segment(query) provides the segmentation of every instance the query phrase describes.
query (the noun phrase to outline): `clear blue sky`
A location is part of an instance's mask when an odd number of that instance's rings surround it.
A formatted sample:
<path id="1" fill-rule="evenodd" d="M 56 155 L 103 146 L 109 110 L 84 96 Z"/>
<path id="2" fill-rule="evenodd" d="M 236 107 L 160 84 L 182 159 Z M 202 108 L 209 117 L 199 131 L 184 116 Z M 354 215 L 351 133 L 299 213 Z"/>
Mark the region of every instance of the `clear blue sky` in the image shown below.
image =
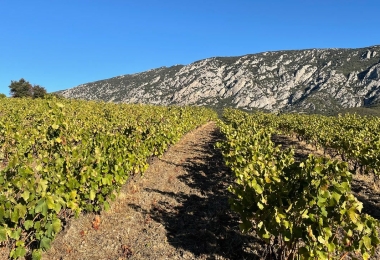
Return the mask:
<path id="1" fill-rule="evenodd" d="M 146 0 L 0 0 L 0 93 L 8 94 L 10 81 L 24 78 L 30 82 L 45 87 L 49 92 L 74 87 L 80 84 L 121 75 L 139 72 L 163 66 L 171 66 L 177 64 L 188 64 L 201 59 L 217 56 L 234 56 L 268 51 L 316 48 L 349 48 L 364 47 L 380 44 L 380 0 L 231 0 L 164 0 L 158 1 Z"/>

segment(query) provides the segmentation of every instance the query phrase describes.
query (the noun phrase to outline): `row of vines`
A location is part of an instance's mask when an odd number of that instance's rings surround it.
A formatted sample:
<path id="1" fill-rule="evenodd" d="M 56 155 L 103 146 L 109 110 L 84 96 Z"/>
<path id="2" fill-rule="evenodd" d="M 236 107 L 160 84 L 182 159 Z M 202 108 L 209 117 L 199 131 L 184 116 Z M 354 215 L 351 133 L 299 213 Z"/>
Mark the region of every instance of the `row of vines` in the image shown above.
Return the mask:
<path id="1" fill-rule="evenodd" d="M 284 134 L 296 136 L 297 138 L 313 145 L 317 148 L 323 148 L 326 154 L 328 151 L 332 157 L 339 156 L 342 160 L 347 162 L 354 166 L 352 170 L 364 173 L 372 173 L 378 176 L 380 167 L 380 118 L 371 116 L 367 117 L 348 114 L 343 116 L 335 117 L 329 117 L 318 115 L 306 115 L 291 114 L 280 116 L 277 121 L 278 127 Z"/>
<path id="2" fill-rule="evenodd" d="M 283 149 L 272 142 L 272 135 L 279 132 L 293 134 L 317 145 L 333 148 L 346 157 L 356 159 L 376 173 L 378 150 L 369 149 L 370 144 L 376 149 L 378 142 L 377 130 L 380 126 L 379 120 L 368 120 L 354 116 L 339 117 L 335 119 L 317 116 L 291 115 L 278 116 L 269 114 L 249 114 L 235 110 L 224 110 L 223 121 L 219 121 L 219 127 L 227 139 L 216 144 L 221 150 L 226 163 L 234 173 L 235 183 L 229 188 L 233 195 L 230 201 L 233 210 L 240 214 L 242 222 L 241 227 L 243 231 L 255 230 L 257 235 L 274 249 L 276 256 L 281 259 L 340 259 L 346 256 L 356 257 L 360 256 L 364 259 L 369 259 L 380 242 L 378 235 L 379 222 L 371 216 L 361 213 L 363 205 L 351 193 L 352 174 L 346 162 L 310 155 L 304 161 L 295 161 L 293 149 Z"/>
<path id="3" fill-rule="evenodd" d="M 0 104 L 0 245 L 7 245 L 11 248 L 10 257 L 14 258 L 29 256 L 34 259 L 41 259 L 42 250 L 47 250 L 55 236 L 62 228 L 65 221 L 74 215 L 78 216 L 81 211 L 96 212 L 109 207 L 109 200 L 115 198 L 117 192 L 131 175 L 142 173 L 148 168 L 148 159 L 152 156 L 159 156 L 171 145 L 177 142 L 183 134 L 212 119 L 216 120 L 216 113 L 204 108 L 186 107 L 163 107 L 143 105 L 109 104 L 110 103 L 63 100 L 4 99 Z"/>

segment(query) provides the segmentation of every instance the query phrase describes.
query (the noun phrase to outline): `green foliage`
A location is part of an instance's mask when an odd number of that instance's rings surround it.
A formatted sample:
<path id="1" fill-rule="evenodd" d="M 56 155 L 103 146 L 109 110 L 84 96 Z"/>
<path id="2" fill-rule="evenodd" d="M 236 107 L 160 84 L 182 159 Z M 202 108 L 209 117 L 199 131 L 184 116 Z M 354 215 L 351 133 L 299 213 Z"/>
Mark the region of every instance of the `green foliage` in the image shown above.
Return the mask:
<path id="1" fill-rule="evenodd" d="M 33 92 L 32 95 L 33 98 L 44 98 L 47 93 L 47 92 L 45 88 L 38 85 L 34 85 L 32 91 Z"/>
<path id="2" fill-rule="evenodd" d="M 62 94 L 58 93 L 54 92 L 56 93 L 48 93 L 44 95 L 44 99 L 65 99 L 65 98 Z"/>
<path id="3" fill-rule="evenodd" d="M 38 85 L 36 85 L 32 86 L 28 81 L 26 81 L 22 78 L 18 81 L 11 81 L 11 84 L 9 85 L 10 91 L 11 96 L 15 98 L 29 97 L 36 98 L 43 98 L 47 93 L 45 88 Z"/>
<path id="4" fill-rule="evenodd" d="M 325 149 L 325 154 L 329 148 L 333 152 L 333 156 L 338 155 L 345 161 L 350 163 L 356 166 L 351 170 L 355 171 L 359 169 L 364 173 L 369 173 L 380 174 L 380 140 L 378 133 L 380 130 L 380 118 L 371 116 L 359 116 L 355 114 L 350 114 L 340 115 L 336 117 L 329 117 L 318 115 L 314 115 L 284 114 L 277 118 L 278 128 L 282 130 L 284 134 L 295 135 L 299 140 L 303 140 L 319 148 Z"/>
<path id="5" fill-rule="evenodd" d="M 0 99 L 5 98 L 6 98 L 6 95 L 2 93 L 0 93 Z"/>
<path id="6" fill-rule="evenodd" d="M 215 113 L 207 109 L 196 107 L 161 107 L 90 102 L 51 98 L 49 99 L 8 99 L 0 103 L 0 133 L 0 242 L 6 242 L 14 246 L 9 257 L 16 258 L 27 255 L 40 260 L 42 250 L 49 249 L 51 242 L 62 227 L 62 220 L 66 215 L 77 216 L 83 211 L 98 212 L 109 207 L 109 201 L 132 174 L 142 174 L 148 167 L 147 159 L 153 156 L 160 156 L 171 145 L 178 141 L 182 135 L 209 120 L 216 118 Z M 40 247 L 30 252 L 28 247 L 32 242 Z"/>
<path id="7" fill-rule="evenodd" d="M 235 110 L 226 110 L 224 114 L 225 123 L 219 122 L 222 131 L 226 137 L 226 141 L 216 144 L 222 151 L 227 166 L 231 168 L 236 178 L 235 183 L 229 189 L 234 196 L 230 200 L 231 208 L 240 214 L 242 222 L 241 229 L 247 231 L 254 228 L 260 238 L 269 244 L 276 238 L 278 242 L 277 248 L 278 258 L 283 259 L 339 259 L 348 252 L 354 252 L 362 255 L 363 259 L 368 259 L 379 243 L 377 230 L 379 226 L 378 221 L 365 214 L 361 214 L 362 204 L 351 193 L 350 185 L 352 177 L 345 162 L 340 162 L 324 158 L 317 158 L 311 155 L 305 161 L 295 163 L 293 150 L 283 150 L 271 141 L 271 136 L 283 122 L 280 117 L 268 114 L 259 114 L 249 115 L 243 112 Z"/>
<path id="8" fill-rule="evenodd" d="M 11 96 L 16 98 L 27 97 L 31 97 L 32 95 L 32 85 L 27 81 L 26 81 L 22 78 L 18 81 L 11 81 L 11 84 L 9 85 L 10 91 Z"/>

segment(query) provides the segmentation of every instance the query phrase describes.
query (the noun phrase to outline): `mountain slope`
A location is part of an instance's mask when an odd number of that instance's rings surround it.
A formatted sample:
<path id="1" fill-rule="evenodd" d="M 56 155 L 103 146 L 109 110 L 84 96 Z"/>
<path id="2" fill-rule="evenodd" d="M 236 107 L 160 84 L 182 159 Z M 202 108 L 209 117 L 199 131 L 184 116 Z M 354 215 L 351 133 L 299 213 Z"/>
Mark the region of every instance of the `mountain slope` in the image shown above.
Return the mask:
<path id="1" fill-rule="evenodd" d="M 371 105 L 380 102 L 380 45 L 357 49 L 312 49 L 308 50 L 267 52 L 237 57 L 218 57 L 201 60 L 186 66 L 178 65 L 169 68 L 163 67 L 136 74 L 121 76 L 85 84 L 59 92 L 65 97 L 118 102 L 159 104 L 166 105 L 170 104 L 187 105 L 206 105 L 219 107 L 230 106 L 248 109 L 259 108 L 274 111 L 282 110 L 289 111 L 325 111 L 338 109 Z"/>

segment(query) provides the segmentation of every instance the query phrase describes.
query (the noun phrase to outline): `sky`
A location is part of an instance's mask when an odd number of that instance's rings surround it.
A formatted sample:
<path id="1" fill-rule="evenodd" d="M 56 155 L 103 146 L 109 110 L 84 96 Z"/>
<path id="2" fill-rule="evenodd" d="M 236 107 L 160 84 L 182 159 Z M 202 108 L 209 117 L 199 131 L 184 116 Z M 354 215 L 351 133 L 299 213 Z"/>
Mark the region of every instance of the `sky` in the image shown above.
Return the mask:
<path id="1" fill-rule="evenodd" d="M 380 44 L 380 0 L 374 0 L 191 0 L 132 0 L 0 0 L 0 92 L 9 95 L 9 84 L 23 78 L 32 84 L 45 87 L 48 93 L 74 87 L 81 84 L 126 74 L 132 74 L 164 66 L 168 67 L 178 64 L 186 65 L 202 59 L 219 56 L 238 56 L 269 51 L 320 48 L 359 48 Z"/>

